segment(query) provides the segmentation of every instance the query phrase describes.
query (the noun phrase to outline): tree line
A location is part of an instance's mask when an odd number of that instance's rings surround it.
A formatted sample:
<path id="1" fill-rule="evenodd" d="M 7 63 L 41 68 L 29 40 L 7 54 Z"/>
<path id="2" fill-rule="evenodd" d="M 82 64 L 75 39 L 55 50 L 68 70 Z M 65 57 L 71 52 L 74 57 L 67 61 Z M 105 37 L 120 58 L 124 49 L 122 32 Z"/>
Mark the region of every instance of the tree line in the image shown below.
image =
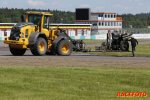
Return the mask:
<path id="1" fill-rule="evenodd" d="M 74 23 L 75 17 L 75 12 L 66 11 L 54 10 L 46 9 L 48 10 L 36 9 L 24 9 L 10 8 L 12 9 L 4 8 L 0 8 L 0 23 L 17 23 L 21 21 L 21 17 L 19 16 L 24 15 L 25 12 L 30 11 L 48 12 L 49 12 L 54 15 L 53 16 L 52 18 L 51 16 L 51 22 L 54 23 Z M 132 14 L 127 14 L 117 15 L 118 17 L 122 17 L 123 21 L 123 26 L 121 27 L 125 28 L 129 28 L 129 25 L 132 25 L 133 28 L 147 28 L 145 27 L 150 26 L 150 13 L 141 13 L 139 14 L 134 15 Z"/>
<path id="2" fill-rule="evenodd" d="M 123 23 L 122 27 L 125 28 L 129 28 L 130 25 L 132 25 L 132 28 L 147 28 L 147 26 L 150 26 L 150 13 L 142 13 L 134 15 L 132 14 L 127 14 L 117 15 L 118 17 L 122 17 Z"/>
<path id="3" fill-rule="evenodd" d="M 73 23 L 75 19 L 75 14 L 74 12 L 66 11 L 68 12 L 64 11 L 54 10 L 46 9 L 48 10 L 34 9 L 28 9 L 30 8 L 26 9 L 20 9 L 14 8 L 16 9 L 12 8 L 11 9 L 5 8 L 0 8 L 0 23 L 17 23 L 21 21 L 21 15 L 25 15 L 23 14 L 28 11 L 34 11 L 45 12 L 49 12 L 54 15 L 51 17 L 51 22 L 54 23 L 62 23 L 60 22 L 67 23 Z"/>

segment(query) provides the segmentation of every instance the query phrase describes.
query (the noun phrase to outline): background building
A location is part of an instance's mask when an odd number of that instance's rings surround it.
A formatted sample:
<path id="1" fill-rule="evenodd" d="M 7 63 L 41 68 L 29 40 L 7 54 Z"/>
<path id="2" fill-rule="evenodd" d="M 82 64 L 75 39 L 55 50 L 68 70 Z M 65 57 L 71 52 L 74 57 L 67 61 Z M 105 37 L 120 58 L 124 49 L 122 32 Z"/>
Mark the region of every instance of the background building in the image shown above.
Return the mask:
<path id="1" fill-rule="evenodd" d="M 107 34 L 108 30 L 112 30 L 113 31 L 117 29 L 119 29 L 121 33 L 122 27 L 122 19 L 121 17 L 117 17 L 117 13 L 115 12 L 91 12 L 90 8 L 76 8 L 76 20 L 74 21 L 76 25 L 77 24 L 92 24 L 91 29 L 91 35 L 94 35 Z"/>

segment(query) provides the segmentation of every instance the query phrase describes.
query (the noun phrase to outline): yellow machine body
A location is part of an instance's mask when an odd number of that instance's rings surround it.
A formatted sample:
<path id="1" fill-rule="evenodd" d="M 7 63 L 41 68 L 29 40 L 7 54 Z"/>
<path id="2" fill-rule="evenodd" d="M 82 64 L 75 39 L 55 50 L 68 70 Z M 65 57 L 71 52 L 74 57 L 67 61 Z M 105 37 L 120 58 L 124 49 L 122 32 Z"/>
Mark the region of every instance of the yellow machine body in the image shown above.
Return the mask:
<path id="1" fill-rule="evenodd" d="M 30 16 L 32 16 L 37 15 L 41 17 L 40 24 L 41 25 L 28 25 L 20 28 L 19 40 L 11 40 L 10 37 L 7 37 L 4 39 L 4 43 L 9 44 L 11 48 L 24 49 L 29 49 L 28 44 L 29 46 L 29 38 L 31 33 L 33 32 L 37 32 L 44 33 L 47 39 L 48 49 L 51 48 L 52 43 L 51 42 L 57 38 L 56 32 L 58 31 L 54 30 L 50 30 L 48 29 L 49 27 L 48 25 L 48 28 L 45 28 L 44 25 L 45 22 L 43 22 L 48 20 L 44 18 L 49 17 L 53 15 L 53 14 L 42 12 L 29 12 L 31 11 L 27 12 L 26 13 L 25 12 L 26 16 L 25 22 L 30 22 L 29 17 Z M 49 23 L 50 22 L 46 23 L 49 24 Z"/>

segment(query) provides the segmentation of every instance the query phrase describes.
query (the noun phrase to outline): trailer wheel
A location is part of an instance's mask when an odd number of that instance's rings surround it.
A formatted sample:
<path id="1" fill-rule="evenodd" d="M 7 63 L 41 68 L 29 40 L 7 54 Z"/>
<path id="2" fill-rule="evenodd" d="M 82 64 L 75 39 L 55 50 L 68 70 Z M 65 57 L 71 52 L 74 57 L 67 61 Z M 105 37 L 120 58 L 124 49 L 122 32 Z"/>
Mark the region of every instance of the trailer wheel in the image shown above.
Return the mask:
<path id="1" fill-rule="evenodd" d="M 72 46 L 70 42 L 66 40 L 61 40 L 57 45 L 56 51 L 57 55 L 68 56 L 72 53 Z"/>
<path id="2" fill-rule="evenodd" d="M 37 56 L 41 56 L 45 54 L 47 50 L 47 44 L 45 39 L 43 38 L 38 38 L 36 42 L 31 49 L 32 54 Z"/>
<path id="3" fill-rule="evenodd" d="M 125 41 L 121 41 L 120 44 L 120 49 L 123 51 L 128 51 L 129 49 L 129 43 Z"/>
<path id="4" fill-rule="evenodd" d="M 17 49 L 9 47 L 11 53 L 15 56 L 20 56 L 24 55 L 24 54 L 26 51 L 26 49 Z"/>

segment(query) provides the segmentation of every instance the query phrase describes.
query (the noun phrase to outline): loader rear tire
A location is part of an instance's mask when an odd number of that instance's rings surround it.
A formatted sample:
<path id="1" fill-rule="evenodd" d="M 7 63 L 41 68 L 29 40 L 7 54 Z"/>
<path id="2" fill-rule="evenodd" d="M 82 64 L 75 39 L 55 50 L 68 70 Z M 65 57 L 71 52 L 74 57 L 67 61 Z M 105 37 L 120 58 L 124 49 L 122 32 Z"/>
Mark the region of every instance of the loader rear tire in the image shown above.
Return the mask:
<path id="1" fill-rule="evenodd" d="M 47 43 L 45 39 L 43 38 L 38 38 L 36 42 L 31 49 L 32 54 L 36 56 L 40 56 L 45 55 L 45 54 L 47 50 Z"/>
<path id="2" fill-rule="evenodd" d="M 65 56 L 69 56 L 72 52 L 72 46 L 70 42 L 66 40 L 61 40 L 57 45 L 56 51 L 57 55 Z"/>
<path id="3" fill-rule="evenodd" d="M 15 56 L 20 56 L 24 55 L 24 54 L 26 51 L 26 49 L 19 49 L 11 48 L 9 47 L 11 53 Z"/>

